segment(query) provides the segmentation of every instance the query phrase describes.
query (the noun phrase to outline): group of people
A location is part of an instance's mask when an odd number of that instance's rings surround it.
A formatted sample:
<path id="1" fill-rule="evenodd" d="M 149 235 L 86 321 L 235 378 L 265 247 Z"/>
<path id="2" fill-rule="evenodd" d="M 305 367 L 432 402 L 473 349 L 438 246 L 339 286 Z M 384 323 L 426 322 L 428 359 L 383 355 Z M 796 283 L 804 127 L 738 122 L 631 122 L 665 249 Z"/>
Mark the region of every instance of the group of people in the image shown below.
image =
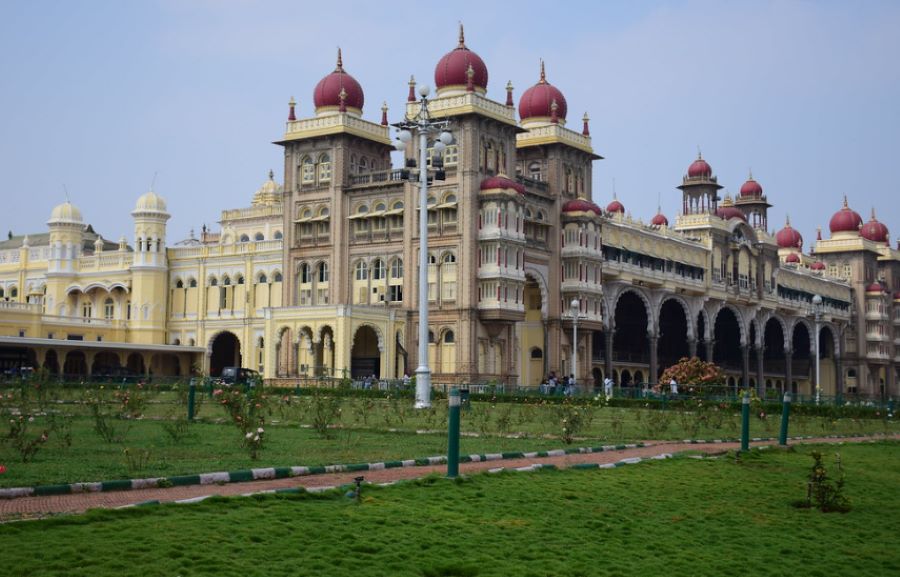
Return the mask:
<path id="1" fill-rule="evenodd" d="M 567 396 L 572 396 L 575 394 L 577 387 L 574 374 L 558 376 L 552 371 L 545 380 L 541 383 L 540 388 L 541 393 L 550 395 L 559 394 Z"/>

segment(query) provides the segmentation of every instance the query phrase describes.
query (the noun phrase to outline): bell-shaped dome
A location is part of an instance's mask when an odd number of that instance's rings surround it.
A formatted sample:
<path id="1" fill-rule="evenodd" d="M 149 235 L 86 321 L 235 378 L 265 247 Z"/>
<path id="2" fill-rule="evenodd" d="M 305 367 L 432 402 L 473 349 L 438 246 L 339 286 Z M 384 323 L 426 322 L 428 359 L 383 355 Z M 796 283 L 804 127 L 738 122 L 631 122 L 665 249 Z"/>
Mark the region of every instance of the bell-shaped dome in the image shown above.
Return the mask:
<path id="1" fill-rule="evenodd" d="M 657 214 L 651 219 L 651 225 L 656 226 L 668 226 L 669 224 L 667 217 L 658 210 Z"/>
<path id="2" fill-rule="evenodd" d="M 564 125 L 567 113 L 567 104 L 563 93 L 557 88 L 547 82 L 544 64 L 541 60 L 540 77 L 538 83 L 526 90 L 522 95 L 519 102 L 519 113 L 523 126 L 537 122 L 551 122 L 555 121 Z"/>
<path id="3" fill-rule="evenodd" d="M 443 56 L 436 65 L 434 77 L 438 96 L 451 91 L 467 91 L 469 69 L 472 69 L 472 89 L 482 94 L 486 92 L 488 81 L 488 71 L 484 62 L 477 54 L 466 47 L 463 27 L 460 23 L 458 47 Z"/>
<path id="4" fill-rule="evenodd" d="M 810 269 L 816 271 L 823 271 L 826 269 L 826 265 L 822 262 L 820 261 L 816 261 L 810 265 Z"/>
<path id="5" fill-rule="evenodd" d="M 763 195 L 763 190 L 761 186 L 757 181 L 753 179 L 752 172 L 747 181 L 741 186 L 740 195 L 743 198 L 759 198 Z"/>
<path id="6" fill-rule="evenodd" d="M 802 261 L 797 253 L 791 253 L 787 255 L 785 259 L 785 263 L 794 264 L 798 264 Z"/>
<path id="7" fill-rule="evenodd" d="M 255 193 L 251 204 L 255 206 L 264 205 L 271 205 L 281 203 L 281 198 L 283 191 L 283 187 L 274 181 L 274 173 L 271 169 L 268 175 L 269 177 Z"/>
<path id="8" fill-rule="evenodd" d="M 82 212 L 74 205 L 67 200 L 65 202 L 53 208 L 50 218 L 47 224 L 83 224 Z"/>
<path id="9" fill-rule="evenodd" d="M 832 216 L 829 226 L 832 234 L 839 233 L 858 233 L 860 228 L 863 224 L 862 219 L 858 213 L 849 208 L 846 196 L 845 196 L 842 208 Z"/>
<path id="10" fill-rule="evenodd" d="M 339 48 L 335 70 L 319 81 L 314 90 L 314 104 L 317 116 L 326 113 L 335 113 L 341 111 L 351 112 L 358 115 L 362 113 L 364 102 L 364 95 L 361 85 L 349 74 L 344 71 L 342 61 L 342 54 Z"/>
<path id="11" fill-rule="evenodd" d="M 801 233 L 795 229 L 793 229 L 788 218 L 784 227 L 776 233 L 776 241 L 779 247 L 784 248 L 802 248 L 803 240 Z"/>
<path id="12" fill-rule="evenodd" d="M 611 213 L 625 214 L 625 207 L 614 195 L 614 199 L 608 204 L 606 208 L 606 212 Z"/>
<path id="13" fill-rule="evenodd" d="M 698 153 L 698 157 L 688 168 L 687 174 L 689 178 L 698 178 L 703 177 L 708 178 L 712 176 L 712 169 L 708 162 L 702 158 L 702 154 Z"/>
<path id="14" fill-rule="evenodd" d="M 884 292 L 883 286 L 877 282 L 873 282 L 866 287 L 866 293 L 876 293 L 880 294 Z"/>
<path id="15" fill-rule="evenodd" d="M 716 211 L 716 215 L 724 220 L 728 220 L 735 218 L 746 221 L 746 216 L 740 209 L 735 206 L 733 200 L 730 195 L 726 195 L 725 199 Z"/>
<path id="16" fill-rule="evenodd" d="M 889 231 L 885 224 L 881 223 L 877 219 L 873 208 L 870 221 L 864 224 L 860 229 L 860 235 L 871 241 L 881 243 L 890 243 Z"/>
<path id="17" fill-rule="evenodd" d="M 166 212 L 166 201 L 160 196 L 151 190 L 139 197 L 135 205 L 135 212 Z"/>
<path id="18" fill-rule="evenodd" d="M 526 190 L 524 185 L 516 182 L 502 174 L 484 179 L 480 185 L 480 190 L 484 191 L 495 190 L 513 190 L 521 194 L 525 194 Z"/>
<path id="19" fill-rule="evenodd" d="M 597 215 L 602 215 L 602 210 L 595 203 L 583 198 L 577 198 L 568 201 L 562 206 L 561 210 L 565 213 L 588 212 L 592 212 Z"/>

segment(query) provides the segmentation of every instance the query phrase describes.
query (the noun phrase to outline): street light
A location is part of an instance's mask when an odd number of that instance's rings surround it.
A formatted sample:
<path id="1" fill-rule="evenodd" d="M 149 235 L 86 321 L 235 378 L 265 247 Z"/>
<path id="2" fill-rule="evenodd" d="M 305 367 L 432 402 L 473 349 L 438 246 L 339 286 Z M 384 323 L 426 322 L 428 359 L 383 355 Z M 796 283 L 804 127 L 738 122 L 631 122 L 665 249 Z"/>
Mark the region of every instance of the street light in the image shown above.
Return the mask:
<path id="1" fill-rule="evenodd" d="M 577 322 L 580 310 L 580 300 L 576 298 L 571 301 L 570 306 L 572 314 L 573 324 L 573 337 L 572 360 L 572 373 L 575 386 L 577 386 Z"/>
<path id="2" fill-rule="evenodd" d="M 394 145 L 397 150 L 404 151 L 413 138 L 412 130 L 418 131 L 419 139 L 419 177 L 420 189 L 419 208 L 420 224 L 419 229 L 420 243 L 419 266 L 419 314 L 418 349 L 419 365 L 415 371 L 416 379 L 415 408 L 429 408 L 431 404 L 431 371 L 428 365 L 428 216 L 427 196 L 428 178 L 427 153 L 429 136 L 437 135 L 433 143 L 434 153 L 432 165 L 435 180 L 443 180 L 445 176 L 441 154 L 453 140 L 453 135 L 447 131 L 449 120 L 433 120 L 428 111 L 428 97 L 430 89 L 426 84 L 418 88 L 420 106 L 417 115 L 413 118 L 406 117 L 404 121 L 393 125 L 399 129 Z"/>
<path id="3" fill-rule="evenodd" d="M 817 294 L 812 297 L 810 312 L 814 317 L 815 323 L 815 382 L 815 401 L 818 406 L 821 393 L 820 378 L 820 351 L 819 336 L 820 326 L 823 314 L 823 300 L 821 296 Z"/>

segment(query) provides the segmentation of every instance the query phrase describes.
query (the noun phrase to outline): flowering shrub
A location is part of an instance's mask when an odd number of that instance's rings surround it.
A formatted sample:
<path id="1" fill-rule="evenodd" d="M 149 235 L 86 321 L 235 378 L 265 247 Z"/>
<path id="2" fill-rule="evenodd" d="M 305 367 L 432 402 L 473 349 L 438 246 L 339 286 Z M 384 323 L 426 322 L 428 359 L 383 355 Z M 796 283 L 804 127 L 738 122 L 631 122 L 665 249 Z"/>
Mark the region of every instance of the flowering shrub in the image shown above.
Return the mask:
<path id="1" fill-rule="evenodd" d="M 83 399 L 85 404 L 89 409 L 94 422 L 94 429 L 101 438 L 110 443 L 124 441 L 131 427 L 131 423 L 122 423 L 117 421 L 127 421 L 142 418 L 146 400 L 141 385 L 137 385 L 134 390 L 114 390 L 111 396 L 104 385 L 100 385 L 96 390 L 86 390 Z"/>
<path id="2" fill-rule="evenodd" d="M 48 431 L 44 430 L 38 435 L 29 435 L 28 430 L 30 424 L 34 422 L 34 416 L 20 415 L 9 419 L 10 427 L 6 439 L 14 449 L 18 452 L 23 463 L 32 460 L 43 444 L 47 442 L 48 438 Z"/>
<path id="3" fill-rule="evenodd" d="M 257 459 L 259 451 L 262 447 L 265 432 L 263 427 L 261 426 L 254 431 L 248 431 L 245 435 L 245 444 L 249 450 L 251 459 Z"/>
<path id="4" fill-rule="evenodd" d="M 702 395 L 714 387 L 721 387 L 725 382 L 725 376 L 723 370 L 713 363 L 703 361 L 696 357 L 689 358 L 685 357 L 665 370 L 659 380 L 662 383 L 667 383 L 674 379 L 679 385 L 688 387 L 687 391 Z"/>
<path id="5" fill-rule="evenodd" d="M 268 399 L 261 386 L 248 388 L 246 393 L 238 387 L 216 389 L 213 393 L 214 400 L 223 408 L 232 422 L 241 431 L 241 445 L 249 450 L 252 459 L 256 459 L 263 445 L 263 425 L 265 420 L 264 415 Z"/>

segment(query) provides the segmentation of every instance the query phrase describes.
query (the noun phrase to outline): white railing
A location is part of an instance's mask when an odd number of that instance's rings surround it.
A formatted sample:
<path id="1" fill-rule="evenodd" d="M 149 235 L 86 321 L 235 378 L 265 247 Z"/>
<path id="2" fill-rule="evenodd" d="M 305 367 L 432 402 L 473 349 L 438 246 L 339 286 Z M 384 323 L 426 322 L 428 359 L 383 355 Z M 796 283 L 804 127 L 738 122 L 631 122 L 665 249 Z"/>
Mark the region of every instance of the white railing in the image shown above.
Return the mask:
<path id="1" fill-rule="evenodd" d="M 428 101 L 428 110 L 433 117 L 443 117 L 461 108 L 469 107 L 476 108 L 489 114 L 516 124 L 516 116 L 515 107 L 509 107 L 489 99 L 475 92 L 466 93 L 452 96 L 438 97 Z M 407 117 L 414 118 L 419 114 L 420 102 L 408 102 L 407 107 Z"/>
<path id="2" fill-rule="evenodd" d="M 287 140 L 301 136 L 303 133 L 312 132 L 337 133 L 349 129 L 361 132 L 383 142 L 390 143 L 389 127 L 367 121 L 345 113 L 339 113 L 334 115 L 291 121 L 287 121 L 285 139 Z"/>
<path id="3" fill-rule="evenodd" d="M 11 301 L 0 300 L 0 309 L 33 313 L 40 313 L 42 309 L 42 305 L 33 303 L 23 303 Z"/>
<path id="4" fill-rule="evenodd" d="M 222 210 L 222 221 L 250 218 L 279 217 L 283 216 L 283 206 L 279 204 L 267 206 L 256 206 L 245 208 Z"/>

